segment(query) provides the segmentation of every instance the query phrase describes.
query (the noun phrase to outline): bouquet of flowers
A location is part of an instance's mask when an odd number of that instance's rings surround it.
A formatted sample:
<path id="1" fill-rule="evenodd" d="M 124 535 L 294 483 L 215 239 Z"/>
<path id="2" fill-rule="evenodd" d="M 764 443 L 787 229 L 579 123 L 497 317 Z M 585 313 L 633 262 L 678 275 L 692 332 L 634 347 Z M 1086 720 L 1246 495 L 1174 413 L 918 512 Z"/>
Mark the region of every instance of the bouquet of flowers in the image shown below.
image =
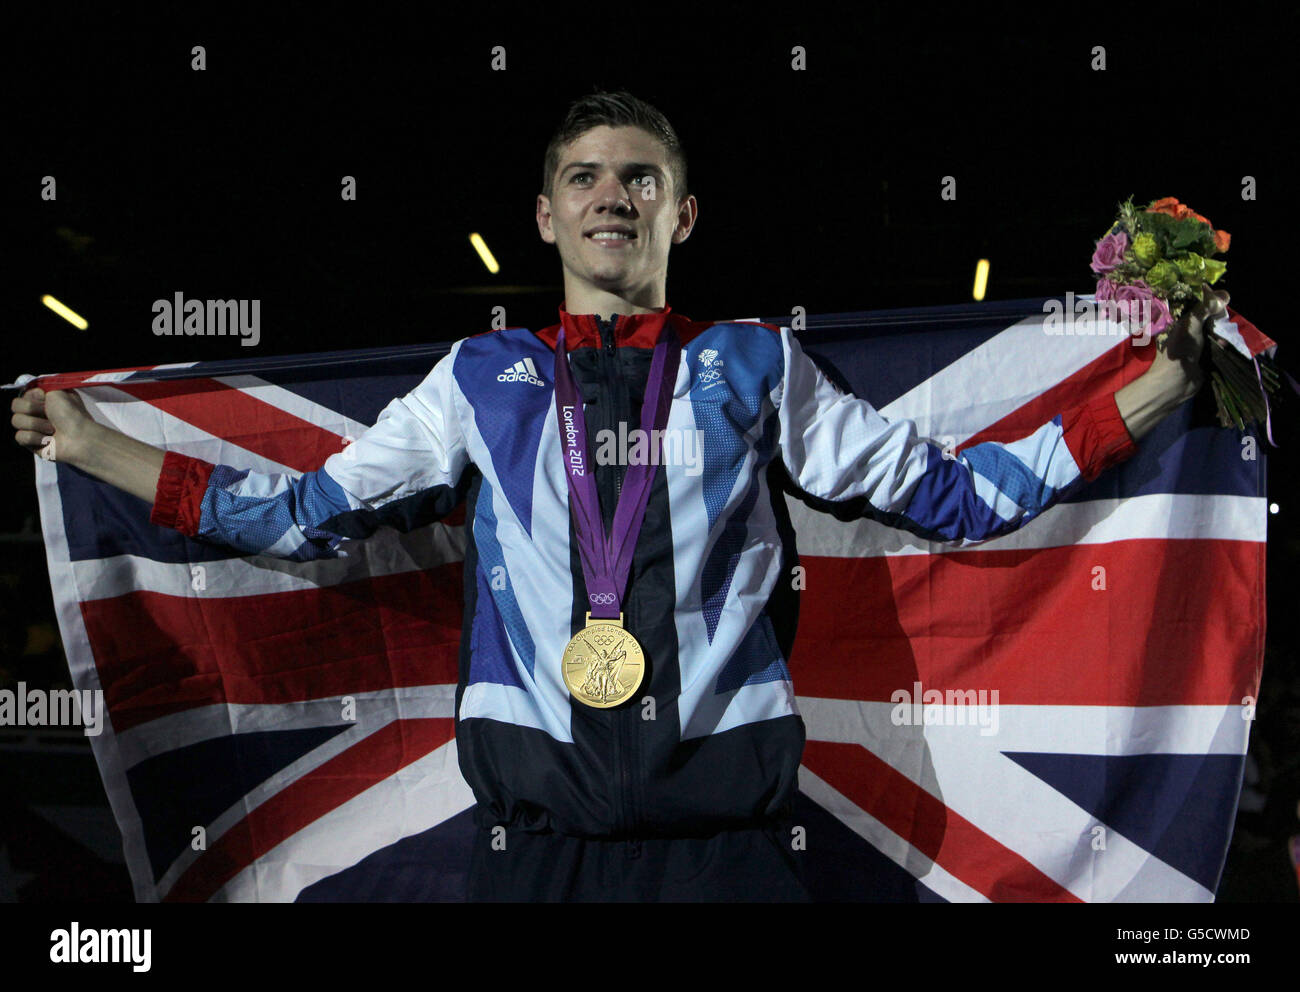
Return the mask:
<path id="1" fill-rule="evenodd" d="M 1226 272 L 1226 263 L 1213 257 L 1229 250 L 1230 233 L 1215 229 L 1209 220 L 1171 196 L 1154 201 L 1144 209 L 1135 208 L 1131 197 L 1119 206 L 1119 215 L 1105 236 L 1097 242 L 1090 269 L 1098 276 L 1096 300 L 1119 311 L 1126 322 L 1157 338 L 1157 346 L 1164 349 L 1170 328 L 1201 301 L 1206 287 L 1215 285 Z M 1279 389 L 1279 371 L 1267 354 L 1243 355 L 1236 344 L 1206 328 L 1211 383 L 1221 426 L 1243 429 L 1268 418 L 1268 402 Z"/>

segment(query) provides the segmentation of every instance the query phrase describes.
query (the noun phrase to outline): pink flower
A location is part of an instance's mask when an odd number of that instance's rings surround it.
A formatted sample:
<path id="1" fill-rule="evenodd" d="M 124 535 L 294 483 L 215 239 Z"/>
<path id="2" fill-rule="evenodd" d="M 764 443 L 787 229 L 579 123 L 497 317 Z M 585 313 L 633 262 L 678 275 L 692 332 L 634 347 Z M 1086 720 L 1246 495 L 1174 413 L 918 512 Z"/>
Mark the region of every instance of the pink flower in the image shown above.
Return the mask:
<path id="1" fill-rule="evenodd" d="M 1146 333 L 1152 336 L 1158 335 L 1167 329 L 1173 321 L 1172 315 L 1164 299 L 1154 295 L 1151 302 L 1151 307 L 1153 318 L 1151 326 Z"/>
<path id="2" fill-rule="evenodd" d="M 1113 297 L 1122 321 L 1128 325 L 1130 334 L 1145 344 L 1154 336 L 1165 330 L 1172 321 L 1172 317 L 1165 301 L 1154 294 L 1150 286 L 1141 279 L 1133 283 L 1117 286 Z"/>
<path id="3" fill-rule="evenodd" d="M 1098 280 L 1095 296 L 1097 301 L 1106 301 L 1115 299 L 1115 292 L 1116 284 L 1108 279 L 1103 278 Z"/>
<path id="4" fill-rule="evenodd" d="M 1108 235 L 1097 242 L 1096 249 L 1090 266 L 1093 272 L 1100 275 L 1117 268 L 1124 260 L 1124 254 L 1128 247 L 1128 238 L 1124 231 Z"/>
<path id="5" fill-rule="evenodd" d="M 1140 302 L 1153 297 L 1153 290 L 1144 280 L 1139 279 L 1129 283 L 1118 285 L 1115 291 L 1115 299 L 1123 304 L 1132 301 Z"/>

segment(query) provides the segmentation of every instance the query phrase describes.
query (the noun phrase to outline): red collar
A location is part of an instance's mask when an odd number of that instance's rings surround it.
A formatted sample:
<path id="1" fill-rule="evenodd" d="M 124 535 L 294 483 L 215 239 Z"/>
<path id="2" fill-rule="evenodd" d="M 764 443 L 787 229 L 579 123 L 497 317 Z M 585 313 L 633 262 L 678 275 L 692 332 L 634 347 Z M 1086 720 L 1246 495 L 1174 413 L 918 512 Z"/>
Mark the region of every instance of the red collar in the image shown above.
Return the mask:
<path id="1" fill-rule="evenodd" d="M 614 330 L 615 345 L 619 347 L 627 346 L 651 349 L 656 345 L 665 320 L 671 320 L 681 343 L 684 344 L 699 333 L 693 322 L 665 306 L 662 310 L 656 312 L 616 316 Z M 555 349 L 561 324 L 565 332 L 566 351 L 570 352 L 579 347 L 601 347 L 602 343 L 597 314 L 570 314 L 562 303 L 559 308 L 560 323 L 536 332 L 551 350 Z"/>

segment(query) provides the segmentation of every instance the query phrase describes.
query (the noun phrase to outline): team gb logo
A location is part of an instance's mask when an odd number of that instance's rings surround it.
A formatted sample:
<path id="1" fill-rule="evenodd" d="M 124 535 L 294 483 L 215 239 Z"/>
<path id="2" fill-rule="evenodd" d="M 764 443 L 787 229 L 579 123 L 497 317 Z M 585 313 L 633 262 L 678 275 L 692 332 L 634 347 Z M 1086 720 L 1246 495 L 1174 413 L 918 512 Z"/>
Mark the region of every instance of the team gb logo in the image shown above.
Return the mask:
<path id="1" fill-rule="evenodd" d="M 698 377 L 700 382 L 709 383 L 714 386 L 721 377 L 721 369 L 724 363 L 719 357 L 717 349 L 704 349 L 698 354 L 701 370 Z"/>

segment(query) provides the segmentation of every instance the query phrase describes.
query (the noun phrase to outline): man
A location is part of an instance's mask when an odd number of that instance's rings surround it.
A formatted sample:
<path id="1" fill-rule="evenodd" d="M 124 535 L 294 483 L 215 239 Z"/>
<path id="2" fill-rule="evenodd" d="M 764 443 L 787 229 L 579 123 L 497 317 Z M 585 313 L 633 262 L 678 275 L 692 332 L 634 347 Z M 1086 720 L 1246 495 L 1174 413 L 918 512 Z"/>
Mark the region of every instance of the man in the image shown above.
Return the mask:
<path id="1" fill-rule="evenodd" d="M 517 328 L 461 339 L 418 388 L 389 404 L 372 430 L 301 479 L 239 471 L 146 446 L 89 420 L 74 393 L 32 391 L 13 402 L 17 442 L 35 451 L 53 439 L 55 457 L 154 503 L 152 520 L 202 540 L 301 561 L 337 555 L 345 540 L 364 538 L 380 526 L 418 528 L 467 501 L 466 608 L 455 715 L 460 766 L 478 801 L 469 894 L 475 899 L 806 899 L 789 825 L 804 734 L 785 663 L 794 630 L 782 601 L 793 560 L 778 473 L 819 505 L 867 514 L 935 539 L 969 544 L 1015 528 L 1134 450 L 1133 442 L 1197 390 L 1202 319 L 1227 300 L 1213 294 L 1139 379 L 1114 394 L 1064 412 L 1020 442 L 978 445 L 951 460 L 905 421 L 887 423 L 866 401 L 841 394 L 804 354 L 791 332 L 751 323 L 696 323 L 670 311 L 665 298 L 669 248 L 689 237 L 699 214 L 679 140 L 661 113 L 626 93 L 594 95 L 575 102 L 549 145 L 536 215 L 540 236 L 559 250 L 566 291 L 559 324 L 535 333 Z M 638 419 L 652 455 L 592 459 L 592 451 Z M 700 441 L 698 460 L 659 458 L 692 436 Z"/>

